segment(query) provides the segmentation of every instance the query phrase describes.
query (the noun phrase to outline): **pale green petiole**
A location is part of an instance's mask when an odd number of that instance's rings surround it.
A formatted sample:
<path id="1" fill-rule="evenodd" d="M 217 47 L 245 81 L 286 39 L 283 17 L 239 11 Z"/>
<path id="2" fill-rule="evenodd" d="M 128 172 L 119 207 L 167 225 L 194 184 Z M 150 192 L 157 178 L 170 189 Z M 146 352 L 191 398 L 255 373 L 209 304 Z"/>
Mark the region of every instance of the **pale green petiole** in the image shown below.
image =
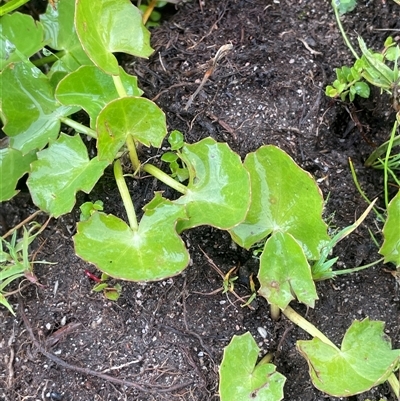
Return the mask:
<path id="1" fill-rule="evenodd" d="M 288 305 L 282 312 L 287 318 L 300 327 L 313 337 L 315 337 L 319 339 L 323 342 L 333 347 L 337 350 L 339 350 L 333 342 L 329 340 L 326 336 L 313 325 L 294 310 Z"/>
<path id="2" fill-rule="evenodd" d="M 30 0 L 12 0 L 8 2 L 0 7 L 0 16 L 6 15 L 7 14 L 15 10 L 23 5 L 29 1 Z"/>
<path id="3" fill-rule="evenodd" d="M 142 168 L 143 170 L 152 175 L 170 187 L 183 194 L 186 194 L 188 190 L 187 187 L 177 181 L 153 165 L 149 164 L 145 164 Z"/>
<path id="4" fill-rule="evenodd" d="M 121 79 L 119 75 L 113 75 L 112 78 L 113 78 L 114 84 L 120 98 L 127 97 L 127 94 L 125 89 L 122 83 Z"/>
<path id="5" fill-rule="evenodd" d="M 121 195 L 124 206 L 128 217 L 130 228 L 134 231 L 138 231 L 138 225 L 135 211 L 132 200 L 123 175 L 120 160 L 116 160 L 114 163 L 114 174 L 119 191 Z"/>
<path id="6" fill-rule="evenodd" d="M 85 134 L 93 138 L 97 139 L 97 132 L 89 128 L 84 125 L 77 122 L 67 117 L 62 117 L 61 116 L 60 121 L 74 129 L 78 132 L 81 133 Z"/>
<path id="7" fill-rule="evenodd" d="M 133 137 L 129 134 L 126 139 L 126 144 L 128 148 L 129 152 L 129 156 L 132 164 L 133 169 L 135 172 L 140 169 L 141 164 L 138 157 L 136 148 Z"/>
<path id="8" fill-rule="evenodd" d="M 54 54 L 37 59 L 31 62 L 37 67 L 40 67 L 44 65 L 49 63 L 53 63 L 57 61 L 61 58 L 66 54 L 66 53 L 65 49 Z"/>
<path id="9" fill-rule="evenodd" d="M 400 385 L 399 381 L 393 372 L 391 374 L 387 380 L 391 387 L 397 398 L 400 399 Z"/>

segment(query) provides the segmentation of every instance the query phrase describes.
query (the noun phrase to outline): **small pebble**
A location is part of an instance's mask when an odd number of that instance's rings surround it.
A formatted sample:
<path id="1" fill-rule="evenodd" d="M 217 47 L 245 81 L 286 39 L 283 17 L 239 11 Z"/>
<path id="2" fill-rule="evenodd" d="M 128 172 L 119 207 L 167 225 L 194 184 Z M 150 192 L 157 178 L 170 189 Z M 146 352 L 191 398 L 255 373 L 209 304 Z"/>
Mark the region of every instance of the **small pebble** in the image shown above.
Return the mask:
<path id="1" fill-rule="evenodd" d="M 258 327 L 257 330 L 261 336 L 262 337 L 265 339 L 266 338 L 268 334 L 265 328 L 261 327 Z"/>

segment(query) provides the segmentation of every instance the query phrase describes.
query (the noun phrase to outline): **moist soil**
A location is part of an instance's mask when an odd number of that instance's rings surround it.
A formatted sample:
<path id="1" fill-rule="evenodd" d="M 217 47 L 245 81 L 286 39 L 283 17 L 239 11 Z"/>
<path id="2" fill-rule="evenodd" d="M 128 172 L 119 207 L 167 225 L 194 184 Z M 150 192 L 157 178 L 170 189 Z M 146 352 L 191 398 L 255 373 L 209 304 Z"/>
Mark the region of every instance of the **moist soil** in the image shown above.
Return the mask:
<path id="1" fill-rule="evenodd" d="M 50 265 L 37 263 L 34 270 L 42 286 L 32 284 L 21 291 L 22 298 L 13 295 L 9 298 L 16 310 L 15 318 L 2 307 L 0 311 L 0 401 L 60 400 L 64 401 L 169 400 L 218 400 L 218 369 L 225 347 L 234 336 L 250 331 L 260 347 L 260 356 L 273 351 L 275 366 L 287 379 L 284 389 L 285 400 L 298 401 L 335 400 L 314 388 L 309 377 L 307 364 L 296 349 L 296 340 L 311 338 L 284 317 L 277 321 L 271 320 L 266 300 L 259 298 L 247 308 L 231 293 L 222 294 L 222 279 L 215 267 L 226 273 L 234 266 L 248 266 L 252 253 L 234 247 L 228 233 L 208 227 L 201 227 L 185 232 L 183 237 L 191 254 L 190 266 L 178 276 L 154 283 L 122 283 L 122 294 L 117 302 L 108 301 L 102 294 L 91 291 L 95 283 L 84 274 L 85 269 L 98 275 L 96 268 L 75 256 L 72 237 L 79 217 L 79 207 L 84 201 L 102 199 L 106 212 L 126 218 L 112 174 L 105 176 L 90 195 L 78 194 L 76 210 L 50 223 L 33 247 L 36 259 L 54 263 Z M 350 64 L 353 60 L 340 35 L 329 1 L 206 0 L 202 3 L 194 1 L 171 7 L 172 15 L 152 32 L 152 45 L 155 51 L 150 60 L 138 60 L 121 54 L 120 60 L 125 69 L 138 77 L 146 97 L 153 100 L 166 112 L 168 128 L 182 131 L 189 144 L 209 136 L 228 144 L 243 157 L 264 144 L 273 144 L 283 149 L 302 167 L 315 177 L 327 201 L 324 214 L 332 232 L 351 224 L 368 206 L 356 189 L 351 176 L 348 160 L 353 160 L 361 186 L 369 198 L 382 197 L 382 172 L 365 168 L 363 163 L 374 148 L 388 137 L 394 118 L 389 98 L 373 91 L 370 99 L 347 105 L 325 97 L 324 87 L 334 79 L 334 68 Z M 290 304 L 338 345 L 352 321 L 367 318 L 385 322 L 385 332 L 391 339 L 394 348 L 400 348 L 400 306 L 398 285 L 389 271 L 393 266 L 379 264 L 366 270 L 317 283 L 319 298 L 313 310 L 295 302 Z M 390 0 L 360 1 L 355 11 L 343 17 L 343 23 L 353 43 L 359 33 L 371 48 L 379 50 L 389 33 L 398 40 L 400 31 L 399 6 Z M 381 227 L 372 213 L 361 228 L 340 243 L 332 256 L 340 257 L 335 269 L 360 266 L 378 260 L 379 256 L 368 229 L 381 241 Z M 2 234 L 36 211 L 27 192 L 22 189 L 18 197 L 0 206 Z M 128 183 L 138 210 L 152 198 L 154 191 L 166 189 L 151 177 Z M 232 50 L 219 61 L 213 73 L 190 105 L 186 107 L 190 97 L 197 89 L 218 49 L 225 44 L 233 44 Z M 363 394 L 341 399 L 346 400 L 396 400 L 388 385 L 383 384 Z M 246 269 L 241 268 L 234 290 L 244 299 L 251 293 L 246 283 Z M 39 353 L 22 318 L 22 308 L 35 337 L 48 354 Z M 90 369 L 119 379 L 120 383 L 71 368 Z M 153 157 L 153 162 L 162 166 L 159 153 L 145 149 L 141 158 Z M 124 380 L 136 383 L 136 388 L 124 385 Z M 54 356 L 69 364 L 62 366 Z M 8 291 L 19 289 L 15 282 Z M 37 220 L 44 222 L 47 216 L 39 216 Z"/>

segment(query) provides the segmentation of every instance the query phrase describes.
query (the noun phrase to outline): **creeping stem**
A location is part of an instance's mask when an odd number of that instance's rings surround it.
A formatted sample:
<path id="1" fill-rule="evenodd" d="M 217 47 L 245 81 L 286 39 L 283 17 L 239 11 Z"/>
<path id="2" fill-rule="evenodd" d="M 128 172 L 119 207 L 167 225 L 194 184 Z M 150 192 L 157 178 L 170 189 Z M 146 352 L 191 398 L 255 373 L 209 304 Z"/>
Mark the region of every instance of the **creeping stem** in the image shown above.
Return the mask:
<path id="1" fill-rule="evenodd" d="M 149 164 L 145 164 L 142 168 L 144 172 L 145 171 L 161 181 L 170 187 L 183 194 L 187 194 L 187 187 L 177 181 L 153 165 Z"/>
<path id="2" fill-rule="evenodd" d="M 128 216 L 129 224 L 132 230 L 137 231 L 138 229 L 138 225 L 135 211 L 132 200 L 127 187 L 125 180 L 123 176 L 121 164 L 119 159 L 114 162 L 114 174 L 119 191 L 121 195 L 124 206 Z"/>

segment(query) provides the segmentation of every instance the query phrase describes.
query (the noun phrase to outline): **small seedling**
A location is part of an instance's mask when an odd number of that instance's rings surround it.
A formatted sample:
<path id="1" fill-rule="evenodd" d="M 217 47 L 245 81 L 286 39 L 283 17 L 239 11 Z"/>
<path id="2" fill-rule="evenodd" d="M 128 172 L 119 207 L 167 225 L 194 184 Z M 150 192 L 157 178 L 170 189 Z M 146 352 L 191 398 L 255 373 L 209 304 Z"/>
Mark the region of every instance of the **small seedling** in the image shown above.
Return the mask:
<path id="1" fill-rule="evenodd" d="M 107 281 L 111 278 L 107 274 L 103 273 L 101 274 L 100 278 L 96 276 L 88 270 L 84 270 L 87 277 L 96 282 L 96 283 L 92 289 L 93 292 L 103 292 L 104 297 L 108 299 L 113 301 L 117 301 L 120 296 L 122 290 L 122 286 L 118 283 L 112 286 L 111 287 Z"/>
<path id="2" fill-rule="evenodd" d="M 286 378 L 281 374 L 276 371 L 276 367 L 267 360 L 264 359 L 257 363 L 258 355 L 260 350 L 250 333 L 239 336 L 234 336 L 229 345 L 225 348 L 223 358 L 220 367 L 220 374 L 219 393 L 222 401 L 242 400 L 271 401 L 278 401 L 283 399 L 283 388 Z"/>
<path id="3" fill-rule="evenodd" d="M 24 277 L 30 282 L 40 286 L 41 285 L 35 275 L 33 269 L 33 263 L 50 264 L 55 264 L 44 261 L 35 261 L 30 259 L 29 248 L 30 245 L 44 228 L 39 224 L 33 221 L 28 229 L 23 225 L 23 235 L 21 239 L 17 241 L 17 230 L 15 230 L 9 243 L 4 238 L 0 238 L 0 303 L 8 309 L 11 313 L 16 315 L 7 299 L 14 291 L 10 293 L 5 291 L 6 287 L 19 278 Z"/>

